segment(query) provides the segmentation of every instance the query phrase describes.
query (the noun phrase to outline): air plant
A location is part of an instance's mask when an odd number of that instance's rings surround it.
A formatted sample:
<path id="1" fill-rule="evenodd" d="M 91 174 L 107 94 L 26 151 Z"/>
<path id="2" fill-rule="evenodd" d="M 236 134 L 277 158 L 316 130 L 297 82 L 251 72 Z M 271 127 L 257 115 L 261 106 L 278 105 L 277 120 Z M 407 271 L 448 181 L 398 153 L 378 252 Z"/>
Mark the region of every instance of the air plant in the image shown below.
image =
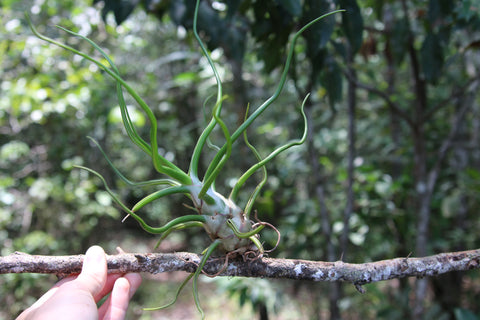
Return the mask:
<path id="1" fill-rule="evenodd" d="M 116 174 L 129 185 L 135 187 L 158 186 L 163 188 L 146 196 L 131 208 L 127 207 L 108 186 L 105 180 L 97 171 L 84 167 L 79 167 L 97 176 L 103 183 L 107 191 L 118 205 L 131 217 L 135 219 L 146 232 L 160 235 L 160 241 L 173 231 L 195 227 L 203 227 L 213 242 L 203 252 L 203 256 L 195 272 L 189 275 L 179 288 L 173 301 L 165 306 L 154 308 L 146 308 L 146 310 L 158 310 L 174 304 L 181 290 L 192 279 L 195 304 L 203 319 L 204 314 L 199 301 L 197 283 L 205 263 L 216 249 L 222 249 L 226 255 L 224 268 L 228 263 L 228 258 L 234 255 L 242 256 L 245 260 L 261 258 L 265 252 L 258 235 L 267 225 L 279 233 L 273 226 L 265 222 L 252 220 L 251 216 L 253 205 L 267 180 L 266 165 L 278 155 L 291 147 L 302 144 L 306 140 L 307 124 L 304 107 L 308 95 L 301 105 L 300 111 L 304 122 L 304 132 L 300 139 L 290 141 L 274 150 L 263 159 L 248 140 L 246 133 L 248 127 L 268 108 L 277 100 L 284 86 L 294 51 L 294 45 L 301 34 L 312 25 L 325 17 L 342 10 L 333 11 L 314 19 L 294 34 L 280 80 L 274 93 L 251 114 L 246 116 L 243 123 L 232 133 L 221 118 L 222 104 L 226 98 L 222 91 L 222 82 L 215 66 L 197 31 L 197 23 L 199 4 L 197 0 L 194 14 L 193 31 L 196 39 L 214 74 L 217 85 L 216 101 L 209 121 L 197 141 L 192 154 L 190 164 L 187 172 L 183 170 L 159 154 L 157 139 L 157 119 L 149 106 L 121 76 L 116 66 L 106 53 L 95 43 L 86 37 L 67 29 L 59 27 L 63 31 L 86 41 L 96 49 L 109 64 L 106 64 L 72 47 L 40 34 L 35 28 L 27 16 L 32 31 L 39 38 L 76 54 L 92 62 L 108 74 L 116 83 L 117 98 L 119 103 L 123 124 L 131 141 L 151 158 L 155 170 L 167 178 L 139 182 L 132 182 L 117 169 L 97 142 L 92 139 Z M 160 227 L 148 225 L 141 216 L 139 210 L 150 203 L 172 194 L 183 194 L 190 199 L 197 214 L 180 216 Z M 233 145 L 242 135 L 245 143 L 255 155 L 257 162 L 239 177 L 228 196 L 218 193 L 215 188 L 216 179 L 231 156 Z M 150 125 L 150 133 L 149 142 L 139 135 L 131 119 L 124 97 L 125 90 L 138 104 L 148 118 Z M 210 143 L 209 138 L 213 130 L 218 127 L 222 130 L 225 140 L 224 145 L 218 149 L 202 177 L 199 173 L 199 164 L 202 152 Z M 263 178 L 249 197 L 243 209 L 236 203 L 238 193 L 248 179 L 259 170 L 263 170 Z"/>

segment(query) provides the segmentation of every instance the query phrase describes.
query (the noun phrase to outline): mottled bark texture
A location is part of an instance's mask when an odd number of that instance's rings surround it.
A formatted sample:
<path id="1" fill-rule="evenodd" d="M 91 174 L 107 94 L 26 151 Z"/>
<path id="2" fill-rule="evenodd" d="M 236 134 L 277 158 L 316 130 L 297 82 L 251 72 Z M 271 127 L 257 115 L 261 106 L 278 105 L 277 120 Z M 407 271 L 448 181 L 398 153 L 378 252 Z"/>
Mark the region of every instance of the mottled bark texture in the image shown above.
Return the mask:
<path id="1" fill-rule="evenodd" d="M 480 268 L 480 249 L 474 250 L 439 254 L 421 258 L 415 258 L 407 257 L 360 264 L 353 264 L 340 261 L 332 262 L 311 261 L 294 259 L 285 259 L 263 258 L 252 261 L 244 261 L 240 259 L 230 259 L 226 268 L 218 275 L 223 276 L 232 276 L 293 279 L 315 281 L 341 281 L 353 283 L 359 291 L 364 292 L 360 285 L 396 278 L 434 276 L 454 271 L 463 271 Z M 154 274 L 163 272 L 176 271 L 195 272 L 202 255 L 181 252 L 179 253 L 126 253 L 107 256 L 109 273 L 145 272 Z M 83 255 L 62 256 L 48 256 L 30 255 L 17 252 L 4 257 L 0 257 L 0 274 L 13 273 L 45 273 L 63 276 L 80 272 L 83 259 Z M 203 270 L 208 274 L 215 274 L 224 267 L 224 258 L 210 258 Z"/>

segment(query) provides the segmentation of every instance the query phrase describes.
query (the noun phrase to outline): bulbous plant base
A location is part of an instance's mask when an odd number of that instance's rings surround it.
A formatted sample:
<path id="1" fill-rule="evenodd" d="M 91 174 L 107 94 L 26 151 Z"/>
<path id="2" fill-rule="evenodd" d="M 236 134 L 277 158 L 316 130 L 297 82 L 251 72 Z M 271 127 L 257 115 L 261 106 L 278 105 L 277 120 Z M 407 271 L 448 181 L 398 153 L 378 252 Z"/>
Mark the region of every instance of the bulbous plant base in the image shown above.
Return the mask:
<path id="1" fill-rule="evenodd" d="M 118 176 L 129 185 L 134 187 L 151 186 L 162 186 L 163 188 L 146 196 L 131 208 L 127 207 L 108 186 L 104 178 L 97 172 L 89 168 L 81 167 L 101 179 L 107 191 L 126 213 L 137 221 L 146 232 L 161 235 L 160 241 L 173 231 L 194 227 L 203 227 L 212 240 L 212 244 L 206 249 L 196 271 L 185 280 L 180 287 L 173 302 L 165 306 L 148 310 L 156 310 L 172 305 L 187 282 L 192 279 L 195 302 L 199 313 L 204 317 L 198 298 L 197 280 L 207 260 L 217 248 L 226 252 L 225 267 L 229 259 L 236 255 L 240 255 L 245 259 L 260 259 L 265 251 L 259 239 L 259 233 L 266 226 L 273 228 L 279 234 L 277 229 L 265 222 L 254 222 L 249 219 L 252 207 L 267 179 L 265 165 L 287 149 L 305 143 L 307 132 L 306 116 L 303 109 L 308 95 L 304 100 L 300 109 L 305 125 L 303 135 L 300 139 L 291 141 L 277 148 L 263 159 L 253 146 L 248 142 L 246 130 L 265 110 L 275 102 L 283 89 L 294 52 L 295 42 L 302 33 L 313 24 L 325 17 L 341 10 L 333 11 L 312 21 L 302 28 L 293 36 L 289 51 L 279 83 L 273 95 L 258 107 L 251 115 L 247 115 L 243 123 L 231 134 L 221 117 L 222 104 L 226 97 L 222 93 L 222 84 L 216 68 L 197 31 L 197 20 L 200 1 L 196 1 L 193 29 L 197 41 L 215 76 L 217 83 L 217 97 L 210 121 L 198 139 L 192 155 L 188 172 L 184 171 L 159 154 L 157 131 L 157 119 L 153 111 L 137 93 L 121 76 L 118 69 L 110 58 L 99 46 L 89 39 L 75 32 L 59 27 L 66 32 L 87 42 L 102 55 L 103 59 L 99 60 L 74 48 L 37 33 L 27 14 L 27 19 L 34 34 L 41 39 L 80 56 L 96 65 L 116 82 L 117 95 L 123 123 L 128 136 L 140 149 L 151 157 L 154 169 L 168 178 L 139 182 L 132 182 L 116 169 L 98 143 L 92 139 L 99 148 L 106 160 Z M 142 207 L 165 196 L 174 194 L 183 194 L 191 199 L 197 214 L 178 217 L 161 227 L 153 227 L 146 223 L 138 213 Z M 215 180 L 230 157 L 233 143 L 242 135 L 246 144 L 254 154 L 258 162 L 251 167 L 238 179 L 229 196 L 225 197 L 214 190 Z M 146 141 L 138 133 L 131 119 L 124 97 L 124 90 L 136 101 L 150 122 L 150 140 Z M 221 129 L 226 141 L 221 148 L 217 147 L 217 151 L 207 168 L 203 177 L 199 177 L 198 166 L 202 150 L 210 143 L 209 136 L 216 127 Z M 249 198 L 243 210 L 235 203 L 237 194 L 248 179 L 259 169 L 263 170 L 263 178 Z"/>

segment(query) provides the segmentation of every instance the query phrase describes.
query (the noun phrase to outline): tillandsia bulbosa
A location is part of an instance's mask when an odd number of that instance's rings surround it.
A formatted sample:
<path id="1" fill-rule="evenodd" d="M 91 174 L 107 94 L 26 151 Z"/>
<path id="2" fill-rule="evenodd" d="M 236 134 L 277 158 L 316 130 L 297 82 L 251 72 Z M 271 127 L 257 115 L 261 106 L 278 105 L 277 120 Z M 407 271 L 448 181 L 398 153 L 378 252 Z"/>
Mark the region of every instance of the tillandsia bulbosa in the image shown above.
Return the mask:
<path id="1" fill-rule="evenodd" d="M 265 165 L 282 152 L 294 146 L 302 144 L 306 140 L 307 126 L 306 118 L 303 108 L 308 95 L 299 108 L 304 121 L 304 135 L 299 139 L 290 141 L 274 150 L 266 157 L 262 158 L 257 151 L 249 142 L 246 135 L 247 128 L 269 107 L 277 100 L 284 86 L 298 37 L 313 24 L 325 17 L 342 10 L 336 10 L 314 19 L 293 35 L 287 57 L 280 80 L 274 93 L 251 114 L 246 116 L 243 123 L 232 133 L 221 118 L 222 104 L 226 98 L 223 93 L 222 83 L 215 65 L 197 31 L 197 20 L 200 0 L 197 0 L 194 14 L 193 29 L 194 35 L 215 76 L 217 87 L 216 99 L 210 120 L 199 137 L 193 151 L 188 171 L 183 170 L 159 154 L 157 131 L 157 120 L 152 110 L 127 82 L 123 79 L 114 63 L 104 51 L 91 40 L 79 34 L 61 27 L 60 29 L 89 43 L 100 53 L 108 64 L 104 63 L 72 47 L 38 33 L 28 17 L 29 24 L 34 34 L 41 39 L 65 49 L 90 61 L 107 73 L 116 83 L 117 98 L 119 103 L 123 124 L 131 141 L 151 157 L 155 171 L 167 177 L 160 179 L 134 183 L 117 170 L 98 143 L 90 138 L 98 147 L 108 163 L 119 177 L 131 186 L 161 186 L 161 189 L 146 196 L 131 208 L 127 207 L 108 186 L 104 178 L 94 170 L 84 167 L 79 167 L 97 176 L 103 183 L 108 192 L 119 206 L 127 213 L 127 217 L 133 217 L 147 233 L 160 234 L 160 241 L 173 231 L 194 227 L 203 227 L 213 242 L 205 250 L 195 273 L 189 275 L 179 288 L 173 301 L 166 306 L 146 309 L 151 310 L 161 309 L 173 304 L 188 281 L 192 279 L 195 304 L 204 319 L 204 314 L 199 302 L 197 285 L 199 276 L 207 260 L 216 249 L 221 249 L 226 253 L 225 268 L 228 263 L 228 256 L 239 255 L 247 260 L 261 258 L 265 251 L 259 239 L 259 233 L 267 226 L 275 228 L 267 223 L 250 219 L 253 205 L 267 179 Z M 139 210 L 147 204 L 172 194 L 183 194 L 190 199 L 197 214 L 181 216 L 160 227 L 148 225 L 140 215 Z M 239 177 L 228 196 L 224 196 L 216 191 L 214 182 L 231 156 L 233 145 L 242 135 L 245 143 L 250 149 L 258 161 Z M 131 119 L 124 97 L 124 90 L 132 97 L 148 118 L 150 125 L 149 142 L 139 135 Z M 216 153 L 207 167 L 203 175 L 199 175 L 199 163 L 203 149 L 210 144 L 210 135 L 217 126 L 222 131 L 225 141 L 224 145 L 217 149 Z M 248 179 L 259 170 L 263 170 L 263 178 L 250 196 L 243 209 L 236 203 L 238 193 Z"/>

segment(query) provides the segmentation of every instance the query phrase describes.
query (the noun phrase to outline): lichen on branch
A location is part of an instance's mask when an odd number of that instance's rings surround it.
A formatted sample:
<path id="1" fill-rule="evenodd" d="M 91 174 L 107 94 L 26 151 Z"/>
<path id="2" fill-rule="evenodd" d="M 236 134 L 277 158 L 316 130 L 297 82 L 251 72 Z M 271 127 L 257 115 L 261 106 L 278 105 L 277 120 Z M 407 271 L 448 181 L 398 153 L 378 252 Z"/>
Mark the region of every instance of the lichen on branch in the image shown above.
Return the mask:
<path id="1" fill-rule="evenodd" d="M 204 273 L 222 276 L 230 276 L 276 278 L 316 281 L 339 281 L 352 283 L 361 291 L 364 284 L 398 278 L 411 277 L 437 276 L 448 272 L 480 269 L 480 249 L 475 250 L 445 253 L 420 258 L 406 257 L 358 264 L 348 263 L 340 261 L 330 262 L 290 259 L 262 258 L 250 261 L 244 261 L 240 259 L 229 259 L 228 267 L 224 269 L 224 258 L 209 258 L 203 268 Z M 142 272 L 155 274 L 164 272 L 183 271 L 194 273 L 202 259 L 202 255 L 184 252 L 177 253 L 125 253 L 107 256 L 108 269 L 110 273 Z M 24 253 L 17 252 L 4 257 L 0 257 L 0 274 L 13 273 L 32 273 L 55 274 L 62 276 L 80 273 L 84 255 L 58 256 L 29 255 Z"/>

